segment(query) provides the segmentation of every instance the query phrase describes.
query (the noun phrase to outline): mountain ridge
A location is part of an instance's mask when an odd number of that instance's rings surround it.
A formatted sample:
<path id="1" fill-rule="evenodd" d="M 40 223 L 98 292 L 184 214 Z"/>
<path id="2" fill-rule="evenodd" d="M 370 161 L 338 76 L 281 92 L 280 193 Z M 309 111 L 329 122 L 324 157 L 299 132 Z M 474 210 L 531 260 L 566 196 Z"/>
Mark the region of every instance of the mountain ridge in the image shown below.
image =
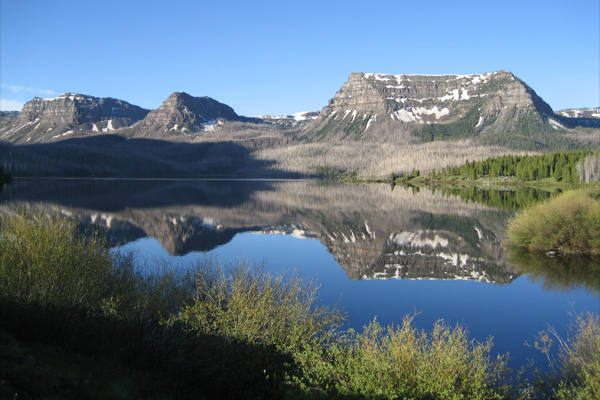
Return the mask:
<path id="1" fill-rule="evenodd" d="M 121 100 L 108 97 L 102 98 L 74 93 L 64 93 L 54 98 L 35 98 L 25 104 L 21 112 L 11 121 L 0 129 L 0 140 L 16 143 L 32 142 L 47 142 L 57 138 L 61 138 L 77 131 L 92 132 L 107 132 L 130 126 L 146 117 L 150 111 Z"/>
<path id="2" fill-rule="evenodd" d="M 400 144 L 410 142 L 471 138 L 480 138 L 484 143 L 504 145 L 511 141 L 522 142 L 527 146 L 545 146 L 546 137 L 557 132 L 570 132 L 577 127 L 600 128 L 600 109 L 578 109 L 564 110 L 557 113 L 524 82 L 507 70 L 487 73 L 463 75 L 398 75 L 354 72 L 321 111 L 306 112 L 285 116 L 264 115 L 251 118 L 239 115 L 228 105 L 206 96 L 196 97 L 183 92 L 174 92 L 156 110 L 147 110 L 122 100 L 67 93 L 51 99 L 33 98 L 18 115 L 6 113 L 0 115 L 0 140 L 14 144 L 42 143 L 62 140 L 67 138 L 105 133 L 118 134 L 129 139 L 134 137 L 184 141 L 213 140 L 239 140 L 227 133 L 233 130 L 256 130 L 260 124 L 282 129 L 295 129 L 292 139 L 301 142 L 321 142 L 362 141 Z M 237 125 L 221 134 L 215 134 L 230 123 L 255 124 L 244 127 Z M 270 137 L 286 135 L 275 130 Z M 258 134 L 250 137 L 266 137 Z"/>

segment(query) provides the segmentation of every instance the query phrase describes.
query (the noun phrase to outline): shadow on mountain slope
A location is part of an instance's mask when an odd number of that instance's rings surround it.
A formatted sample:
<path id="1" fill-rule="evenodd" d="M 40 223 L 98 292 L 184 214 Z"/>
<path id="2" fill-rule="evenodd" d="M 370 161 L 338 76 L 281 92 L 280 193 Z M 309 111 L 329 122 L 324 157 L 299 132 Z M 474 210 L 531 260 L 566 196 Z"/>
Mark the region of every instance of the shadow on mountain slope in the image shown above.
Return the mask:
<path id="1" fill-rule="evenodd" d="M 209 206 L 223 208 L 238 206 L 250 200 L 251 193 L 272 190 L 272 183 L 267 181 L 250 181 L 240 180 L 233 183 L 231 181 L 207 180 L 151 179 L 55 179 L 17 178 L 1 193 L 0 200 L 7 203 L 32 202 L 56 204 L 68 207 L 91 209 L 100 212 L 113 212 L 129 209 L 140 209 L 176 206 Z"/>
<path id="2" fill-rule="evenodd" d="M 297 178 L 301 175 L 275 170 L 273 161 L 255 159 L 248 148 L 232 142 L 179 143 L 162 140 L 135 138 L 128 139 L 117 135 L 98 135 L 68 139 L 50 143 L 23 145 L 16 145 L 0 142 L 0 162 L 6 172 L 13 176 L 66 176 L 89 177 L 97 176 L 110 177 L 182 177 L 216 175 L 232 175 L 248 177 L 274 177 Z"/>

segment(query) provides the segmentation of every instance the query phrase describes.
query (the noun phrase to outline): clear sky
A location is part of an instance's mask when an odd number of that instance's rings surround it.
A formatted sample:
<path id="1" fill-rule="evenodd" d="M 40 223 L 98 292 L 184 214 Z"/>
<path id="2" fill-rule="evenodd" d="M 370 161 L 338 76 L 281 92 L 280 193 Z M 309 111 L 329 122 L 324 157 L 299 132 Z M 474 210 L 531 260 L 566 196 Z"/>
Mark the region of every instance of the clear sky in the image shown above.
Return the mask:
<path id="1" fill-rule="evenodd" d="M 21 109 L 22 105 L 34 97 L 54 97 L 67 91 L 100 97 L 113 97 L 154 110 L 174 91 L 183 91 L 195 96 L 209 96 L 232 107 L 239 115 L 285 114 L 322 109 L 353 71 L 396 74 L 466 74 L 508 70 L 526 82 L 555 110 L 600 106 L 600 2 L 596 0 L 479 0 L 475 1 L 333 0 L 255 0 L 171 1 L 0 0 L 0 106 L 2 110 Z"/>

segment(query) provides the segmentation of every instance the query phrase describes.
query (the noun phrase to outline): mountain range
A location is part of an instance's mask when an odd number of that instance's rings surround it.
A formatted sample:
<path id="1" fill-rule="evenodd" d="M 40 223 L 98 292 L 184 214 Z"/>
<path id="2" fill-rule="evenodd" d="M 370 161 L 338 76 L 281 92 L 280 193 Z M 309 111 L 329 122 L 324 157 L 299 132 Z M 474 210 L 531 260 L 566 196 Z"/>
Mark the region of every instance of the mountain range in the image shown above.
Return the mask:
<path id="1" fill-rule="evenodd" d="M 304 112 L 286 116 L 269 115 L 250 117 L 240 116 L 229 106 L 209 97 L 197 97 L 181 92 L 172 93 L 156 110 L 147 110 L 122 100 L 69 93 L 47 99 L 35 98 L 25 104 L 21 112 L 0 112 L 0 147 L 28 144 L 48 144 L 76 138 L 103 137 L 114 143 L 136 138 L 183 143 L 233 143 L 264 159 L 257 151 L 268 151 L 268 158 L 276 164 L 301 155 L 300 148 L 313 150 L 321 142 L 321 152 L 329 152 L 332 145 L 352 147 L 352 154 L 356 154 L 356 146 L 422 144 L 447 140 L 461 141 L 463 147 L 488 146 L 491 152 L 540 151 L 587 147 L 594 148 L 600 146 L 600 108 L 563 110 L 556 112 L 525 83 L 510 72 L 499 71 L 489 73 L 466 75 L 398 75 L 367 73 L 353 73 L 321 111 Z M 324 163 L 346 168 L 341 161 L 327 159 Z M 97 145 L 100 138 L 85 142 L 78 142 L 78 146 Z M 11 162 L 3 161 L 6 170 L 11 172 Z M 315 168 L 306 164 L 300 169 Z M 113 140 L 109 136 L 121 138 Z"/>
<path id="2" fill-rule="evenodd" d="M 531 131 L 569 130 L 579 126 L 600 127 L 600 109 L 582 109 L 564 110 L 557 113 L 526 84 L 510 72 L 500 71 L 490 73 L 467 75 L 398 75 L 363 73 L 353 73 L 320 113 L 313 111 L 287 116 L 260 116 L 250 118 L 238 115 L 231 107 L 209 97 L 196 97 L 180 92 L 172 93 L 157 110 L 147 110 L 122 100 L 67 93 L 50 99 L 35 98 L 24 105 L 22 112 L 5 115 L 11 120 L 0 126 L 0 140 L 16 143 L 45 142 L 63 139 L 70 135 L 91 134 L 98 132 L 117 132 L 131 137 L 172 138 L 176 136 L 194 138 L 198 133 L 215 131 L 228 122 L 266 123 L 287 126 L 303 125 L 301 138 L 310 141 L 373 138 L 381 125 L 395 125 L 396 131 L 409 131 L 425 140 L 512 133 L 521 135 L 524 130 Z"/>

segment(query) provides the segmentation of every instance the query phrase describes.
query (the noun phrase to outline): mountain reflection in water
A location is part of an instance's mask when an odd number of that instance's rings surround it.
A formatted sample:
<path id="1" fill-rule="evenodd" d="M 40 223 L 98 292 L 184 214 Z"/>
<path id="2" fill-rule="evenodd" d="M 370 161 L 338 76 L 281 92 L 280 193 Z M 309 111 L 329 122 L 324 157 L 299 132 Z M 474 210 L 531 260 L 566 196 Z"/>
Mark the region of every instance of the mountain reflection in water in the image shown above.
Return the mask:
<path id="1" fill-rule="evenodd" d="M 432 190 L 374 185 L 329 185 L 319 181 L 184 180 L 24 179 L 16 178 L 0 192 L 0 213 L 15 213 L 24 208 L 63 213 L 77 218 L 83 229 L 94 228 L 106 232 L 114 244 L 144 252 L 148 243 L 154 256 L 159 253 L 176 262 L 217 254 L 248 258 L 258 264 L 266 258 L 269 272 L 296 267 L 298 276 L 317 279 L 321 286 L 319 297 L 327 305 L 338 303 L 348 314 L 347 326 L 358 329 L 375 318 L 384 326 L 401 321 L 402 316 L 417 312 L 416 323 L 428 329 L 440 317 L 450 324 L 464 324 L 476 340 L 483 341 L 494 335 L 494 350 L 501 354 L 509 351 L 517 368 L 531 359 L 544 363 L 544 355 L 523 344 L 534 342 L 536 334 L 551 325 L 559 329 L 569 323 L 569 312 L 600 311 L 598 266 L 582 260 L 570 265 L 567 259 L 508 255 L 501 245 L 507 220 L 514 214 L 515 205 L 546 197 L 549 193 L 519 192 L 486 193 L 473 189 Z M 504 199 L 508 202 L 506 208 L 498 202 Z"/>
<path id="2" fill-rule="evenodd" d="M 180 255 L 198 251 L 204 252 L 227 243 L 238 233 L 250 231 L 268 233 L 289 233 L 318 239 L 335 258 L 350 279 L 391 278 L 463 279 L 508 284 L 514 277 L 514 273 L 506 267 L 501 246 L 503 227 L 511 212 L 462 201 L 460 197 L 441 192 L 417 191 L 401 188 L 392 191 L 386 185 L 325 185 L 317 181 L 132 180 L 34 179 L 17 179 L 2 194 L 7 211 L 14 211 L 18 204 L 75 215 L 83 226 L 91 226 L 106 231 L 115 244 L 124 244 L 146 236 L 155 237 L 171 255 Z"/>

